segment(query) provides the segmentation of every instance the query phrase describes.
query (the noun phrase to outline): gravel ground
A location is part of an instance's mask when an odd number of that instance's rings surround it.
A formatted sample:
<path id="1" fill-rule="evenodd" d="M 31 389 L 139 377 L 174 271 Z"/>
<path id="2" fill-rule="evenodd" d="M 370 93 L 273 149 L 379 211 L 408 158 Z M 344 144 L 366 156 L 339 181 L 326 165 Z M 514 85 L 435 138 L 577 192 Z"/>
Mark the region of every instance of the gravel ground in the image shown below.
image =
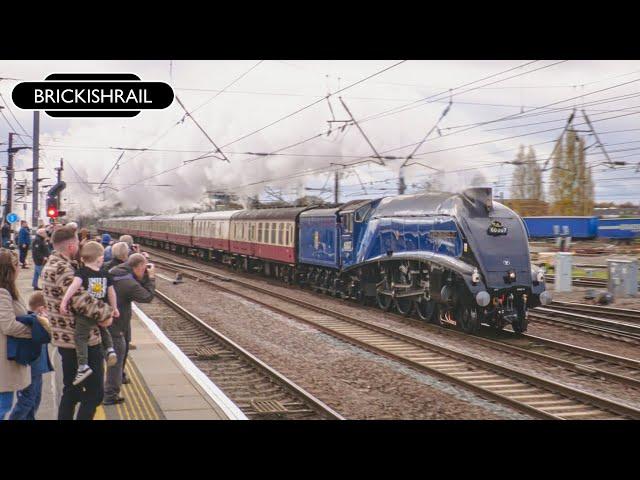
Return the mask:
<path id="1" fill-rule="evenodd" d="M 159 289 L 307 390 L 348 418 L 355 419 L 525 419 L 529 417 L 512 409 L 484 399 L 466 390 L 343 342 L 306 325 L 277 314 L 259 305 L 187 280 L 183 285 L 175 286 L 161 278 L 157 281 Z"/>
<path id="2" fill-rule="evenodd" d="M 598 394 L 634 406 L 640 406 L 640 391 L 633 387 L 583 375 L 567 369 L 525 357 L 512 355 L 459 337 L 448 336 L 445 332 L 432 329 L 426 329 L 423 325 L 404 321 L 397 316 L 372 309 L 365 309 L 351 303 L 297 289 L 284 287 L 277 283 L 270 282 L 269 288 L 286 293 L 291 297 L 316 302 L 321 299 L 323 306 L 328 307 L 340 312 L 435 343 L 444 347 L 453 348 L 480 358 L 507 366 L 576 388 Z M 559 339 L 557 335 L 552 337 L 543 333 L 544 328 L 531 330 L 531 333 L 572 343 L 578 343 L 573 340 L 575 332 L 565 330 L 566 339 Z M 583 343 L 590 348 L 595 348 L 594 344 L 596 340 L 603 340 L 611 346 L 611 341 L 594 337 L 594 342 L 590 343 L 584 338 Z M 265 283 L 257 279 L 250 282 L 260 285 Z M 616 354 L 621 355 L 620 349 L 614 349 Z M 593 337 L 589 333 L 583 335 Z"/>
<path id="3" fill-rule="evenodd" d="M 405 321 L 396 315 L 388 314 L 376 309 L 364 309 L 353 302 L 340 300 L 312 292 L 284 286 L 280 283 L 259 277 L 243 276 L 243 280 L 254 282 L 259 286 L 268 283 L 270 287 L 295 297 L 316 302 L 321 299 L 323 305 L 346 314 L 434 342 L 446 347 L 451 347 L 476 356 L 534 373 L 550 380 L 558 381 L 573 387 L 599 394 L 635 406 L 640 405 L 640 392 L 635 388 L 588 377 L 560 367 L 555 367 L 548 364 L 518 356 L 515 364 L 513 356 L 463 339 L 451 337 L 444 334 L 425 329 L 423 325 Z M 532 323 L 529 330 L 531 334 L 631 358 L 640 359 L 640 352 L 636 345 L 599 337 L 588 333 L 540 324 Z M 232 276 L 235 275 L 221 268 L 220 272 Z M 574 297 L 566 299 L 572 301 L 581 301 Z M 578 289 L 584 292 L 584 288 L 576 287 L 576 293 Z M 602 263 L 601 259 L 593 263 Z"/>
<path id="4" fill-rule="evenodd" d="M 584 298 L 586 292 L 589 288 L 583 287 L 573 286 L 571 292 L 556 292 L 552 284 L 547 287 L 552 294 L 554 300 L 582 303 L 593 303 L 592 301 Z M 640 294 L 636 297 L 619 297 L 615 298 L 613 303 L 608 306 L 616 308 L 624 308 L 640 310 Z M 597 292 L 606 291 L 606 288 L 599 288 L 595 289 L 591 289 Z"/>

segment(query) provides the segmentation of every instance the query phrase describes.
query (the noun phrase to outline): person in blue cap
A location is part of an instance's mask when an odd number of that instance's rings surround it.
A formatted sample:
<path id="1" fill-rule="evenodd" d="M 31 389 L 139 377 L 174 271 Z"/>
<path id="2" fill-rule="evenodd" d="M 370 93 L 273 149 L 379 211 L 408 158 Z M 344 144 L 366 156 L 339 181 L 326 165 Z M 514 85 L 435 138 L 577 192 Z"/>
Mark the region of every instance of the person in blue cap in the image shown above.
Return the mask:
<path id="1" fill-rule="evenodd" d="M 104 254 L 104 263 L 109 262 L 111 259 L 112 261 L 111 237 L 108 233 L 104 233 L 102 237 L 101 243 L 105 249 Z"/>

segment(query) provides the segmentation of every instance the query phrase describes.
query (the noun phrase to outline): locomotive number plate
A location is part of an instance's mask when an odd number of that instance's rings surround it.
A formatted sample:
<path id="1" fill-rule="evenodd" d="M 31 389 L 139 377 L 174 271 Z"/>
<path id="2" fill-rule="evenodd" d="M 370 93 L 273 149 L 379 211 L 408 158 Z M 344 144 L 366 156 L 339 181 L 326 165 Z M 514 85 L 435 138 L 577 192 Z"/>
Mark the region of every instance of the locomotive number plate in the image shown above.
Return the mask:
<path id="1" fill-rule="evenodd" d="M 488 228 L 487 233 L 490 235 L 496 236 L 501 235 L 506 235 L 508 231 L 507 227 L 502 225 L 501 221 L 494 220 Z"/>
<path id="2" fill-rule="evenodd" d="M 343 244 L 343 251 L 352 251 L 352 241 L 345 241 Z"/>

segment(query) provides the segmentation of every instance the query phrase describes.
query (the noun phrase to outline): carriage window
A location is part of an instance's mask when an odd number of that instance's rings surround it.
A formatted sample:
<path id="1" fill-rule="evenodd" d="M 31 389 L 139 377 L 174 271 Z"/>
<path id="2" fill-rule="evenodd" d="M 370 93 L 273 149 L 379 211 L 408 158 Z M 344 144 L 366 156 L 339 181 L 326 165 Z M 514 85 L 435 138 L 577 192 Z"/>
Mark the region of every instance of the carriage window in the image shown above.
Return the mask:
<path id="1" fill-rule="evenodd" d="M 255 223 L 250 223 L 249 226 L 249 240 L 253 242 L 254 241 L 255 231 Z"/>
<path id="2" fill-rule="evenodd" d="M 287 224 L 286 226 L 285 245 L 288 246 L 290 245 L 290 225 Z"/>
<path id="3" fill-rule="evenodd" d="M 278 226 L 278 244 L 281 245 L 283 244 L 283 233 L 284 225 L 283 223 L 279 223 Z"/>
<path id="4" fill-rule="evenodd" d="M 271 223 L 271 232 L 270 243 L 275 244 L 276 242 L 276 228 L 277 224 L 275 223 Z"/>
<path id="5" fill-rule="evenodd" d="M 262 243 L 263 239 L 263 226 L 262 222 L 259 222 L 258 225 L 258 236 L 257 241 L 260 243 Z"/>

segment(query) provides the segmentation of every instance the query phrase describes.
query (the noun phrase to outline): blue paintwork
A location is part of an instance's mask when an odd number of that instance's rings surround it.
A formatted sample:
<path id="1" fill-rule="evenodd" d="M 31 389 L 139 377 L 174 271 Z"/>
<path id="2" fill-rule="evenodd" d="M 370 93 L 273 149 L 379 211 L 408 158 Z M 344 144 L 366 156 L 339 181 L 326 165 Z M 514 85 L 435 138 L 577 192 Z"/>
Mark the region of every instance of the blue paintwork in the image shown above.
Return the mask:
<path id="1" fill-rule="evenodd" d="M 616 218 L 614 219 L 600 219 L 598 227 L 598 237 L 604 238 L 623 239 L 631 239 L 640 237 L 640 218 Z"/>
<path id="2" fill-rule="evenodd" d="M 353 211 L 343 212 L 339 209 L 310 210 L 301 215 L 299 221 L 299 238 L 298 259 L 300 263 L 338 269 L 345 269 L 391 252 L 395 254 L 406 252 L 428 252 L 458 258 L 462 255 L 463 241 L 454 217 L 447 215 L 391 216 L 375 218 L 378 200 L 374 200 L 366 207 L 371 207 L 366 216 L 352 222 L 352 232 L 349 232 L 342 226 L 346 224 L 345 216 L 350 214 L 357 218 Z"/>
<path id="3" fill-rule="evenodd" d="M 594 216 L 587 216 L 557 217 L 548 216 L 544 217 L 522 217 L 528 232 L 529 238 L 548 238 L 555 237 L 554 226 L 559 226 L 561 233 L 564 226 L 568 227 L 570 237 L 577 239 L 588 239 L 595 238 L 598 234 L 598 218 Z"/>
<path id="4" fill-rule="evenodd" d="M 380 218 L 372 220 L 368 223 L 368 227 L 358 248 L 357 259 L 358 263 L 365 262 L 375 257 L 386 255 L 390 250 L 394 254 L 402 252 L 420 251 L 438 253 L 457 258 L 462 254 L 462 248 L 463 244 L 460 233 L 453 218 L 446 216 L 432 216 L 385 218 Z"/>

